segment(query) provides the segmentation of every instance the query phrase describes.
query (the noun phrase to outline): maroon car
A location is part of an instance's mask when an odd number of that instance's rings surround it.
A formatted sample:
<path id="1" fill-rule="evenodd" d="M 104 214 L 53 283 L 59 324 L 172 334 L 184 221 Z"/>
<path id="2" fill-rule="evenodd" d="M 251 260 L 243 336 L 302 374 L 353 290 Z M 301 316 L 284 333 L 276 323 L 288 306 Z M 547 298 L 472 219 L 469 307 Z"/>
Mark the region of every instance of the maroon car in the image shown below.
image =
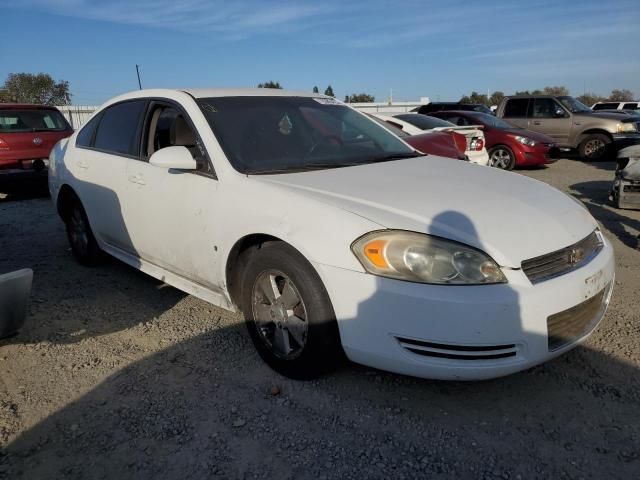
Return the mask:
<path id="1" fill-rule="evenodd" d="M 431 113 L 430 115 L 443 119 L 460 126 L 479 125 L 483 127 L 490 165 L 496 167 L 508 170 L 522 166 L 539 166 L 551 163 L 556 160 L 558 150 L 555 145 L 553 139 L 543 134 L 516 127 L 494 116 L 479 112 L 465 111 L 444 111 Z"/>
<path id="2" fill-rule="evenodd" d="M 402 139 L 414 148 L 422 152 L 427 154 L 462 160 L 467 160 L 465 153 L 467 146 L 467 140 L 465 136 L 456 132 L 446 131 L 436 131 L 415 135 L 410 135 L 399 128 L 369 114 L 369 117 Z"/>
<path id="3" fill-rule="evenodd" d="M 74 131 L 62 114 L 55 107 L 25 104 L 0 104 L 0 182 L 5 186 L 33 176 L 45 178 L 49 155 L 53 147 L 58 141 L 71 135 Z"/>

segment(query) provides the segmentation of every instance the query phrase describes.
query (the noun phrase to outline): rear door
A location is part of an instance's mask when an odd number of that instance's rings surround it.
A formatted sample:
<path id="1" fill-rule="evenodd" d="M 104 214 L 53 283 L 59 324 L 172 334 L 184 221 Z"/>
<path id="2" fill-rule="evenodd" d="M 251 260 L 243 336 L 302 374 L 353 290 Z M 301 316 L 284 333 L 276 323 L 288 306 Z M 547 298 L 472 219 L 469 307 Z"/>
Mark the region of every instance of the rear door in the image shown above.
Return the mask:
<path id="1" fill-rule="evenodd" d="M 527 111 L 528 113 L 530 98 L 511 98 L 506 100 L 506 102 L 502 116 L 507 122 L 521 128 L 528 128 L 528 122 Z"/>
<path id="2" fill-rule="evenodd" d="M 533 98 L 530 107 L 530 119 L 528 129 L 534 131 L 547 135 L 554 139 L 555 143 L 559 145 L 568 145 L 568 141 L 572 126 L 572 120 L 570 115 L 563 106 L 553 98 L 549 97 Z"/>
<path id="3" fill-rule="evenodd" d="M 127 160 L 139 158 L 142 118 L 147 102 L 144 98 L 117 103 L 108 107 L 81 130 L 76 138 L 76 147 L 73 151 L 73 156 L 66 163 L 75 180 L 74 184 L 88 216 L 94 233 L 103 241 L 110 245 L 131 253 L 134 249 L 134 240 L 131 236 L 123 216 L 123 198 L 125 193 Z"/>

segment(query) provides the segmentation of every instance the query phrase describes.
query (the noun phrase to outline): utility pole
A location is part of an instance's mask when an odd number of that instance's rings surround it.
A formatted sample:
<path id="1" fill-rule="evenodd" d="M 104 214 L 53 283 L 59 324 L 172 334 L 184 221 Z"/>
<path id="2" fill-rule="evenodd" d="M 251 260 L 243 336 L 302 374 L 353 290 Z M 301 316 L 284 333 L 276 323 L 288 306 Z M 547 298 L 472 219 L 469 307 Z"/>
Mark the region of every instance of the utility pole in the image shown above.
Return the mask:
<path id="1" fill-rule="evenodd" d="M 139 89 L 142 90 L 141 81 L 140 79 L 139 66 L 140 65 L 136 64 L 137 80 L 138 78 Z"/>

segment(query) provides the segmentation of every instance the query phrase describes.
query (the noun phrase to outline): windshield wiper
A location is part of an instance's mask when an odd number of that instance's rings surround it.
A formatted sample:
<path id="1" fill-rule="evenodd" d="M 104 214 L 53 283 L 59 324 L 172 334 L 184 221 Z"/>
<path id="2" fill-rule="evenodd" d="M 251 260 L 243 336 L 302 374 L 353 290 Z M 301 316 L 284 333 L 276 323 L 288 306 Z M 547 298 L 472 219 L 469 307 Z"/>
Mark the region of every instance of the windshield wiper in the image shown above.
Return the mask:
<path id="1" fill-rule="evenodd" d="M 411 158 L 420 157 L 426 156 L 428 154 L 420 153 L 416 151 L 409 153 L 403 153 L 391 154 L 373 159 L 373 161 L 365 163 L 375 163 L 395 160 Z"/>

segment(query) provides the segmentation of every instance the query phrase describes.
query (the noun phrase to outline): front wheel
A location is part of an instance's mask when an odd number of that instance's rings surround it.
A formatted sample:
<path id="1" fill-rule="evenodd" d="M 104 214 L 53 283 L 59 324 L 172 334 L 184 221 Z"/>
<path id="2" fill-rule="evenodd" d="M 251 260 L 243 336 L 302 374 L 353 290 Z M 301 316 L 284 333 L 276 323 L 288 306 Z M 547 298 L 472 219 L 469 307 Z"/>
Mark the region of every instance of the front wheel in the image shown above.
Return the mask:
<path id="1" fill-rule="evenodd" d="M 512 170 L 515 166 L 515 156 L 511 149 L 505 146 L 497 146 L 491 149 L 489 155 L 490 158 L 489 161 L 490 166 L 506 170 Z"/>
<path id="2" fill-rule="evenodd" d="M 580 143 L 578 147 L 578 151 L 581 159 L 585 161 L 596 161 L 605 159 L 609 151 L 609 145 L 611 142 L 610 138 L 603 134 L 593 134 L 584 138 Z"/>
<path id="3" fill-rule="evenodd" d="M 251 252 L 243 277 L 242 296 L 242 308 L 249 333 L 260 356 L 271 368 L 288 377 L 296 379 L 313 379 L 336 368 L 342 353 L 336 318 L 328 295 L 316 271 L 302 255 L 294 249 L 280 242 L 269 242 Z"/>

